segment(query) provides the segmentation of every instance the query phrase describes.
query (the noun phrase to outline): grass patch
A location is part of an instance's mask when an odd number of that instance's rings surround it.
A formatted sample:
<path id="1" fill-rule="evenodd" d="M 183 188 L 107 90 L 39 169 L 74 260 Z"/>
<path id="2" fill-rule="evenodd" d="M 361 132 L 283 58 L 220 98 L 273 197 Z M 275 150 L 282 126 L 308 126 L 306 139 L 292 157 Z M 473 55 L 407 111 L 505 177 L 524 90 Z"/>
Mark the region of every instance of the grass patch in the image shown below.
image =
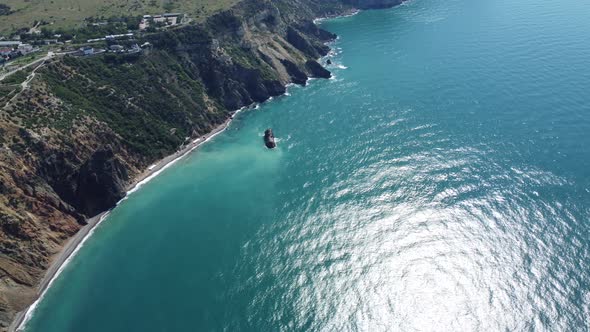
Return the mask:
<path id="1" fill-rule="evenodd" d="M 2 84 L 4 85 L 0 85 L 0 107 L 3 107 L 8 100 L 12 97 L 14 92 L 17 90 L 17 86 L 11 85 L 6 85 Z"/>
<path id="2" fill-rule="evenodd" d="M 2 81 L 0 81 L 1 85 L 14 85 L 23 83 L 34 68 L 34 66 L 33 66 L 22 69 L 8 76 Z"/>
<path id="3" fill-rule="evenodd" d="M 237 0 L 137 0 L 131 1 L 109 0 L 53 0 L 49 1 L 39 0 L 24 1 L 20 0 L 1 0 L 9 8 L 0 20 L 0 33 L 6 34 L 17 30 L 21 28 L 30 27 L 37 21 L 52 23 L 51 29 L 82 27 L 85 19 L 92 17 L 99 18 L 104 18 L 126 16 L 134 16 L 148 14 L 157 14 L 167 12 L 180 12 L 185 13 L 198 21 L 203 19 L 221 10 L 226 9 L 239 1 Z"/>
<path id="4" fill-rule="evenodd" d="M 61 67 L 49 67 L 39 72 L 47 83 L 52 93 L 65 102 L 67 107 L 62 110 L 60 116 L 41 120 L 39 115 L 26 121 L 27 125 L 35 126 L 39 121 L 51 122 L 52 126 L 62 130 L 69 130 L 74 123 L 75 119 L 85 114 L 104 122 L 124 139 L 131 148 L 142 155 L 151 158 L 156 158 L 164 156 L 181 144 L 193 131 L 206 132 L 211 124 L 222 122 L 226 116 L 222 111 L 213 111 L 208 109 L 204 101 L 204 88 L 198 80 L 193 78 L 175 57 L 163 51 L 155 51 L 149 56 L 135 58 L 113 55 L 89 58 L 66 57 L 63 61 L 68 68 L 72 68 L 84 75 L 73 75 L 65 74 Z"/>

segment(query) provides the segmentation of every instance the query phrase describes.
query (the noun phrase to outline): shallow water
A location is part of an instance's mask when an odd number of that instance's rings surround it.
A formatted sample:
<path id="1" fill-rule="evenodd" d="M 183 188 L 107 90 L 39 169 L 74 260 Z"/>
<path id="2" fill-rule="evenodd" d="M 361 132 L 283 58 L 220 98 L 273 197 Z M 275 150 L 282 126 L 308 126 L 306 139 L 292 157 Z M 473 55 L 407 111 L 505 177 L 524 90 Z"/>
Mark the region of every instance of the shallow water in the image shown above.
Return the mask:
<path id="1" fill-rule="evenodd" d="M 290 96 L 280 97 L 258 109 L 242 112 L 225 132 L 166 171 L 120 204 L 80 251 L 41 302 L 26 331 L 104 331 L 309 330 L 496 331 L 500 330 L 581 331 L 590 330 L 590 45 L 590 2 L 567 0 L 556 2 L 492 0 L 415 0 L 390 10 L 371 11 L 322 23 L 323 27 L 339 34 L 332 57 L 335 80 L 313 80 L 307 88 L 291 87 Z M 280 140 L 278 149 L 270 151 L 263 147 L 262 134 L 270 126 Z"/>

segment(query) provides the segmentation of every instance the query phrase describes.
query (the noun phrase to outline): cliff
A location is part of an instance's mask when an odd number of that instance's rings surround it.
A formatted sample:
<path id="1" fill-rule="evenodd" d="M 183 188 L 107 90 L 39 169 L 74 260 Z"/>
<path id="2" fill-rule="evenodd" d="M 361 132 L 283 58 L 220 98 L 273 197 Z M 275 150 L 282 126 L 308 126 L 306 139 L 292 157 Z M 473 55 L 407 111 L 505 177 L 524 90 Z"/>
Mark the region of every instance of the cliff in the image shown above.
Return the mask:
<path id="1" fill-rule="evenodd" d="M 111 54 L 86 58 L 68 56 L 51 60 L 34 71 L 27 71 L 1 83 L 0 94 L 0 331 L 4 331 L 16 313 L 26 308 L 37 296 L 36 288 L 45 271 L 67 240 L 84 225 L 86 219 L 112 207 L 124 196 L 127 184 L 151 163 L 173 152 L 187 140 L 207 133 L 230 117 L 233 110 L 284 93 L 287 83 L 305 84 L 308 77 L 329 77 L 330 73 L 315 61 L 330 50 L 324 43 L 336 37 L 313 24 L 314 17 L 342 14 L 357 8 L 377 8 L 394 5 L 400 1 L 376 0 L 329 0 L 325 1 L 297 0 L 244 0 L 231 8 L 209 18 L 205 22 L 144 37 L 154 46 L 150 50 L 134 56 Z"/>

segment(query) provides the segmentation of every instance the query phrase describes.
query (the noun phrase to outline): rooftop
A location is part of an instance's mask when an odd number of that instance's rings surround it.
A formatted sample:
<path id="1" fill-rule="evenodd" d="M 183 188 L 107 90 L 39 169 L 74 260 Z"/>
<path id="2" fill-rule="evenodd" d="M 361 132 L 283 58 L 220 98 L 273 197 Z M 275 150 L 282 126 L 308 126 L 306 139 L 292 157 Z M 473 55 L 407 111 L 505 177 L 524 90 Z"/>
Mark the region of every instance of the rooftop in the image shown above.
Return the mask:
<path id="1" fill-rule="evenodd" d="M 7 46 L 21 45 L 23 43 L 19 41 L 0 41 L 0 47 Z"/>

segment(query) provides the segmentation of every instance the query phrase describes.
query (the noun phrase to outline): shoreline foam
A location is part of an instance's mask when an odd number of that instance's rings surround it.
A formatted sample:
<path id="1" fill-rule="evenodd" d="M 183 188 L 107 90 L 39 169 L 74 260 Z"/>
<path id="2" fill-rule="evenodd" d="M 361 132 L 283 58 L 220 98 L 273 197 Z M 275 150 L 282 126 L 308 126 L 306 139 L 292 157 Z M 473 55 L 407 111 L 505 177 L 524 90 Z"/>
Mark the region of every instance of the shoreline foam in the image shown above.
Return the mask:
<path id="1" fill-rule="evenodd" d="M 8 332 L 18 332 L 25 328 L 27 323 L 32 317 L 36 308 L 50 287 L 57 278 L 82 247 L 86 240 L 90 238 L 99 224 L 108 217 L 111 209 L 96 216 L 88 219 L 88 224 L 82 227 L 68 242 L 61 250 L 46 272 L 38 287 L 38 296 L 36 300 L 24 310 L 16 314 L 8 329 Z M 256 103 L 243 107 L 233 112 L 225 122 L 215 128 L 210 132 L 196 139 L 176 152 L 151 165 L 132 182 L 127 188 L 126 196 L 121 199 L 116 205 L 118 205 L 125 200 L 133 193 L 178 161 L 186 156 L 199 147 L 227 129 L 237 114 L 246 109 L 251 109 L 256 110 L 260 108 L 261 103 Z M 355 16 L 361 10 L 356 10 L 350 13 L 314 19 L 314 23 L 319 24 L 323 21 L 343 17 Z M 294 83 L 290 83 L 286 85 L 285 96 L 289 96 L 288 88 Z M 271 102 L 275 97 L 271 97 L 263 103 Z M 328 57 L 328 55 L 319 58 L 319 60 Z M 308 78 L 306 83 L 312 80 L 314 78 Z"/>
<path id="2" fill-rule="evenodd" d="M 89 219 L 87 225 L 83 226 L 68 242 L 64 247 L 50 267 L 47 271 L 39 286 L 39 296 L 26 310 L 18 313 L 8 331 L 18 331 L 24 328 L 26 323 L 30 320 L 36 308 L 47 292 L 53 283 L 77 253 L 83 246 L 87 239 L 89 239 L 96 229 L 96 227 L 106 219 L 110 212 L 109 210 Z"/>
<path id="3" fill-rule="evenodd" d="M 8 329 L 9 332 L 13 332 L 20 331 L 25 328 L 27 322 L 31 319 L 36 308 L 45 295 L 47 291 L 69 263 L 92 235 L 96 229 L 109 215 L 112 209 L 103 212 L 91 218 L 87 219 L 88 223 L 79 230 L 64 246 L 53 261 L 39 284 L 37 292 L 38 296 L 36 300 L 24 310 L 16 314 L 14 319 Z M 121 199 L 116 205 L 118 205 L 125 200 L 133 193 L 160 174 L 179 160 L 183 158 L 199 147 L 227 129 L 237 114 L 243 110 L 252 107 L 251 106 L 245 106 L 233 112 L 229 118 L 210 132 L 196 139 L 176 152 L 168 156 L 149 166 L 144 172 L 137 176 L 134 180 L 127 188 L 126 196 Z"/>

